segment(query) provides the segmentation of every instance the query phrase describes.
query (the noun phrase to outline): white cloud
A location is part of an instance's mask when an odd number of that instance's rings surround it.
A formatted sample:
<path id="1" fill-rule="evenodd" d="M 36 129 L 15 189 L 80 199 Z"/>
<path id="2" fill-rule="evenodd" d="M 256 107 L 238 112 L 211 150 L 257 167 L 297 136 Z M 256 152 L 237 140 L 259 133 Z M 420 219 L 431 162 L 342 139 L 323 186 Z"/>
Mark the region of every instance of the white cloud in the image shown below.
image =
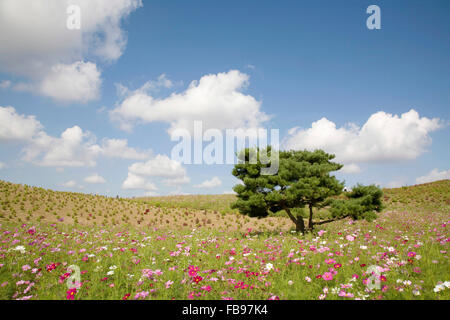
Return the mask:
<path id="1" fill-rule="evenodd" d="M 141 152 L 127 146 L 127 140 L 115 139 L 104 139 L 101 145 L 95 143 L 96 139 L 91 133 L 83 130 L 78 126 L 74 126 L 65 130 L 58 138 L 52 137 L 41 131 L 24 149 L 25 155 L 23 160 L 42 166 L 69 167 L 78 167 L 85 166 L 92 167 L 96 165 L 97 158 L 101 156 L 110 158 L 133 159 L 144 159 L 149 157 L 149 152 Z"/>
<path id="2" fill-rule="evenodd" d="M 427 174 L 416 179 L 416 183 L 420 184 L 441 180 L 450 179 L 450 170 L 446 170 L 440 171 L 436 168 L 435 168 Z"/>
<path id="3" fill-rule="evenodd" d="M 41 131 L 38 136 L 31 141 L 24 149 L 25 156 L 22 158 L 26 161 L 42 166 L 67 167 L 78 167 L 87 166 L 91 167 L 96 165 L 95 159 L 98 154 L 98 147 L 94 143 L 94 138 L 89 132 L 85 132 L 78 126 L 74 126 L 65 130 L 59 138 L 52 137 Z"/>
<path id="4" fill-rule="evenodd" d="M 10 87 L 11 85 L 11 81 L 7 80 L 4 80 L 0 81 L 0 89 L 6 89 Z"/>
<path id="5" fill-rule="evenodd" d="M 224 191 L 223 194 L 227 194 L 225 195 L 231 194 L 235 195 L 237 193 L 235 191 L 231 190 L 229 191 Z"/>
<path id="6" fill-rule="evenodd" d="M 391 181 L 388 183 L 386 185 L 387 188 L 399 188 L 407 185 L 404 181 L 398 180 L 393 180 L 395 181 Z"/>
<path id="7" fill-rule="evenodd" d="M 399 116 L 386 113 L 382 111 L 373 114 L 361 128 L 354 124 L 350 124 L 344 127 L 337 128 L 334 123 L 325 118 L 312 123 L 311 128 L 307 129 L 292 128 L 288 135 L 283 144 L 285 149 L 323 149 L 328 152 L 336 155 L 336 160 L 346 163 L 369 162 L 382 162 L 415 159 L 426 151 L 426 147 L 432 142 L 429 133 L 438 129 L 442 126 L 440 120 L 421 117 L 414 109 Z"/>
<path id="8" fill-rule="evenodd" d="M 0 162 L 0 170 L 6 168 L 6 164 L 2 162 Z"/>
<path id="9" fill-rule="evenodd" d="M 203 120 L 203 129 L 215 128 L 219 129 L 256 128 L 270 118 L 260 110 L 261 103 L 250 95 L 245 95 L 242 91 L 249 84 L 249 76 L 236 70 L 232 70 L 226 73 L 211 74 L 203 76 L 199 81 L 192 81 L 187 89 L 180 93 L 173 93 L 166 98 L 156 98 L 149 93 L 146 85 L 138 90 L 130 92 L 122 88 L 121 92 L 126 96 L 110 114 L 112 120 L 119 122 L 122 129 L 130 130 L 135 123 L 163 122 L 170 124 L 169 133 L 178 128 L 184 128 L 192 131 L 194 120 Z"/>
<path id="10" fill-rule="evenodd" d="M 0 141 L 15 141 L 19 140 L 26 141 L 31 139 L 43 128 L 39 121 L 36 120 L 34 116 L 27 116 L 18 114 L 14 108 L 10 106 L 8 107 L 0 107 Z"/>
<path id="11" fill-rule="evenodd" d="M 142 6 L 141 0 L 73 0 L 69 1 L 53 0 L 35 0 L 31 2 L 27 0 L 1 0 L 0 5 L 0 67 L 0 72 L 6 72 L 28 78 L 30 83 L 21 84 L 17 89 L 32 89 L 37 92 L 59 100 L 72 101 L 78 101 L 76 93 L 100 79 L 99 74 L 80 70 L 77 77 L 77 86 L 64 86 L 64 92 L 68 93 L 68 97 L 61 98 L 60 94 L 48 85 L 68 74 L 67 68 L 77 62 L 82 63 L 87 58 L 92 61 L 98 59 L 103 62 L 115 62 L 123 53 L 127 43 L 126 35 L 121 26 L 121 22 L 132 12 Z M 67 11 L 68 5 L 77 4 L 80 8 L 81 30 L 71 30 L 66 26 L 69 15 Z M 86 101 L 96 97 L 91 91 L 88 96 L 78 96 Z"/>
<path id="12" fill-rule="evenodd" d="M 345 164 L 343 168 L 340 171 L 340 172 L 348 174 L 356 174 L 361 172 L 362 171 L 360 167 L 357 165 L 353 163 L 349 163 L 351 164 Z"/>
<path id="13" fill-rule="evenodd" d="M 213 177 L 212 179 L 203 181 L 201 184 L 195 185 L 193 186 L 196 188 L 214 188 L 220 186 L 221 186 L 222 182 L 221 181 L 218 177 Z"/>
<path id="14" fill-rule="evenodd" d="M 96 173 L 95 174 L 88 176 L 84 179 L 85 182 L 93 184 L 102 184 L 106 183 L 106 181 L 103 177 Z"/>
<path id="15" fill-rule="evenodd" d="M 122 187 L 123 189 L 140 190 L 144 190 L 153 191 L 157 190 L 157 188 L 154 183 L 149 182 L 143 177 L 132 173 L 128 173 L 128 175 L 125 181 L 123 182 Z"/>
<path id="16" fill-rule="evenodd" d="M 76 101 L 85 102 L 98 99 L 100 95 L 100 89 L 101 83 L 100 72 L 94 63 L 78 61 L 71 64 L 57 64 L 52 67 L 50 72 L 45 76 L 39 84 L 37 90 L 42 94 L 56 100 L 65 102 Z"/>
<path id="17" fill-rule="evenodd" d="M 50 136 L 44 131 L 41 123 L 32 116 L 21 115 L 12 107 L 0 107 L 0 142 L 23 142 L 25 146 L 22 151 L 24 153 L 23 160 L 42 166 L 69 167 L 96 166 L 96 159 L 101 156 L 105 157 L 127 159 L 142 160 L 150 157 L 151 151 L 140 151 L 128 146 L 128 141 L 125 139 L 103 139 L 101 144 L 96 144 L 96 137 L 89 132 L 84 131 L 78 126 L 74 126 L 65 130 L 60 137 L 54 137 Z"/>
<path id="18" fill-rule="evenodd" d="M 105 139 L 102 144 L 101 151 L 104 156 L 115 158 L 131 159 L 136 160 L 141 160 L 149 158 L 151 151 L 139 151 L 135 149 L 128 146 L 128 141 L 125 139 Z"/>
<path id="19" fill-rule="evenodd" d="M 158 92 L 162 87 L 167 89 L 173 87 L 173 82 L 167 78 L 165 74 L 161 74 L 156 80 L 152 80 L 148 81 L 138 89 L 133 91 L 128 88 L 120 83 L 115 83 L 117 93 L 119 97 L 126 97 L 133 94 L 138 93 L 146 94 L 147 93 Z"/>
<path id="20" fill-rule="evenodd" d="M 61 184 L 61 186 L 68 188 L 72 188 L 76 186 L 78 184 L 73 180 L 69 180 L 71 181 L 68 181 L 64 183 Z"/>
<path id="21" fill-rule="evenodd" d="M 162 182 L 164 184 L 167 186 L 177 186 L 189 183 L 190 182 L 190 178 L 187 176 L 183 176 L 179 177 L 171 178 L 167 179 L 163 179 Z"/>
<path id="22" fill-rule="evenodd" d="M 158 154 L 153 158 L 145 162 L 137 162 L 128 167 L 128 176 L 122 186 L 125 189 L 144 189 L 149 190 L 146 186 L 154 184 L 147 181 L 146 177 L 162 178 L 162 183 L 168 186 L 179 186 L 183 184 L 189 183 L 190 179 L 187 175 L 186 170 L 179 162 L 172 160 L 165 155 Z"/>
<path id="23" fill-rule="evenodd" d="M 132 164 L 129 168 L 129 172 L 136 174 L 148 176 L 170 178 L 180 178 L 186 176 L 186 170 L 182 167 L 181 163 L 170 159 L 167 155 L 157 155 L 146 162 L 139 162 Z"/>

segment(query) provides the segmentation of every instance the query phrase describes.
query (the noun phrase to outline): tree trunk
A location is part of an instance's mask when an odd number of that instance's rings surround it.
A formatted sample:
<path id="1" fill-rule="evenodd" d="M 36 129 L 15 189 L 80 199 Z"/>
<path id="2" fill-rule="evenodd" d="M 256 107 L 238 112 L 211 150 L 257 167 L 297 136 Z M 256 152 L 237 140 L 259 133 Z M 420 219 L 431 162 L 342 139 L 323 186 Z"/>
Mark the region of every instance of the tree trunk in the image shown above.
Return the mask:
<path id="1" fill-rule="evenodd" d="M 288 215 L 291 220 L 293 221 L 296 226 L 296 231 L 298 232 L 305 233 L 305 225 L 302 217 L 300 217 L 296 219 L 292 214 L 290 211 L 290 209 L 286 207 L 284 207 L 284 209 Z"/>
<path id="2" fill-rule="evenodd" d="M 314 226 L 313 221 L 313 209 L 312 204 L 309 204 L 309 213 L 310 211 L 309 217 L 308 228 L 311 232 L 312 231 Z"/>

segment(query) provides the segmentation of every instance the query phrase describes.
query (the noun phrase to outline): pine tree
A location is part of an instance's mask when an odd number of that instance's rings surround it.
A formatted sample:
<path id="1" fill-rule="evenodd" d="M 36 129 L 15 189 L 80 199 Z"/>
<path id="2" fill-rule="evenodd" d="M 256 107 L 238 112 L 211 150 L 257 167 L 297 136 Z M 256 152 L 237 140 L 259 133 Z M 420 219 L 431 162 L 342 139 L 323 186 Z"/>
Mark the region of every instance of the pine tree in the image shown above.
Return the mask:
<path id="1" fill-rule="evenodd" d="M 336 157 L 321 150 L 309 151 L 279 151 L 279 169 L 276 175 L 261 175 L 261 168 L 269 166 L 261 163 L 259 150 L 247 148 L 240 152 L 238 156 L 242 163 L 236 164 L 232 172 L 234 176 L 241 180 L 243 184 L 238 184 L 233 188 L 237 195 L 237 200 L 231 207 L 236 208 L 242 213 L 249 216 L 262 218 L 269 215 L 269 211 L 274 212 L 284 210 L 295 225 L 298 232 L 303 233 L 307 230 L 302 216 L 294 216 L 291 210 L 295 208 L 309 208 L 308 231 L 312 231 L 315 225 L 319 225 L 350 217 L 355 220 L 362 219 L 373 220 L 376 216 L 375 211 L 381 211 L 382 207 L 381 200 L 382 192 L 377 186 L 365 186 L 359 185 L 351 192 L 346 194 L 345 199 L 336 198 L 343 192 L 344 183 L 329 173 L 341 169 L 343 165 L 330 161 Z M 314 208 L 319 209 L 328 207 L 331 215 L 329 219 L 318 221 L 313 220 Z M 249 161 L 252 156 L 256 156 L 256 164 Z M 270 158 L 271 151 L 270 146 L 266 151 Z"/>

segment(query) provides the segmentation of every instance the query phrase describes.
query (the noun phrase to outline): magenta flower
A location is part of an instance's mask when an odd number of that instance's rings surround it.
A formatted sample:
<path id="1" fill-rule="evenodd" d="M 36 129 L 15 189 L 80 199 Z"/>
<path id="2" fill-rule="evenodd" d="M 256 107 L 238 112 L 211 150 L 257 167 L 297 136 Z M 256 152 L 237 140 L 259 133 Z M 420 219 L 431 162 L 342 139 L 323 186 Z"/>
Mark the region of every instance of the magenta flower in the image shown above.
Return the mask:
<path id="1" fill-rule="evenodd" d="M 325 272 L 322 277 L 324 280 L 329 281 L 333 280 L 333 274 L 330 272 Z"/>

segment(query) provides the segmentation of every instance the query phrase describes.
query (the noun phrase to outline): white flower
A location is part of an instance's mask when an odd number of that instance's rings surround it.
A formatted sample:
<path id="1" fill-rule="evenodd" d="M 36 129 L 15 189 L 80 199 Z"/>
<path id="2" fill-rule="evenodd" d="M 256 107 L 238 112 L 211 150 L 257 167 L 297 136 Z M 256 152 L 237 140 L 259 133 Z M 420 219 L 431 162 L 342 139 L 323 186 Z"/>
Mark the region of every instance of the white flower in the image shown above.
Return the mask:
<path id="1" fill-rule="evenodd" d="M 420 295 L 420 291 L 418 290 L 413 290 L 412 293 L 417 296 Z"/>
<path id="2" fill-rule="evenodd" d="M 265 267 L 267 271 L 268 270 L 269 271 L 273 269 L 273 264 L 269 263 L 267 263 Z"/>
<path id="3" fill-rule="evenodd" d="M 436 293 L 441 291 L 445 289 L 443 285 L 441 283 L 440 285 L 436 285 L 434 289 L 435 294 Z"/>
<path id="4" fill-rule="evenodd" d="M 389 252 L 394 252 L 395 250 L 395 248 L 391 247 L 389 247 L 387 248 Z"/>
<path id="5" fill-rule="evenodd" d="M 365 250 L 367 250 L 368 247 L 366 246 L 361 245 L 360 248 L 360 249 Z"/>
<path id="6" fill-rule="evenodd" d="M 110 270 L 114 270 L 117 269 L 117 266 L 114 265 L 109 267 Z"/>
<path id="7" fill-rule="evenodd" d="M 110 270 L 112 271 L 108 271 L 107 274 L 108 275 L 113 275 L 114 273 L 114 271 Z"/>
<path id="8" fill-rule="evenodd" d="M 24 246 L 20 245 L 13 249 L 15 251 L 19 251 L 23 254 L 24 254 L 26 250 Z"/>

